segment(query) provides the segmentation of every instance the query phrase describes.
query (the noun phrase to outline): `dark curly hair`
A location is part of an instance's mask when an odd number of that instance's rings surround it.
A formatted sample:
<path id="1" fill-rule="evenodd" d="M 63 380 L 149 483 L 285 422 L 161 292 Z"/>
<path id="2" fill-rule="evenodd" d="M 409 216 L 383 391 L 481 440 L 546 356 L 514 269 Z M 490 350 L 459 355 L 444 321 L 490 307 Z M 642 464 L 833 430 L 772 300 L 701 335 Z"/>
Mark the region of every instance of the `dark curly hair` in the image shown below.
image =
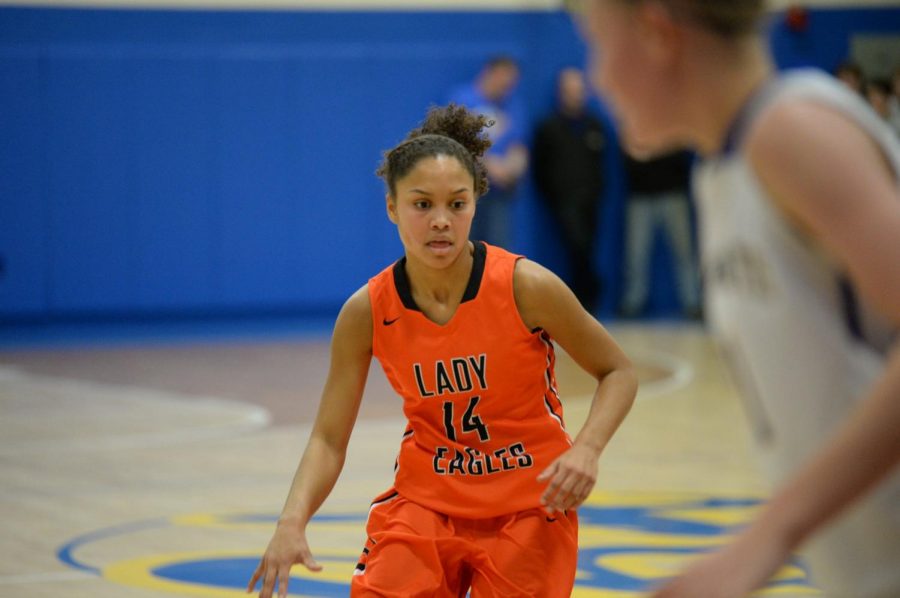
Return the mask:
<path id="1" fill-rule="evenodd" d="M 484 129 L 494 124 L 483 115 L 477 115 L 458 105 L 452 103 L 444 107 L 431 107 L 420 126 L 412 130 L 398 146 L 384 152 L 382 163 L 376 171 L 377 175 L 384 180 L 390 195 L 394 197 L 396 193 L 396 182 L 408 174 L 421 159 L 443 155 L 455 157 L 473 177 L 475 195 L 480 196 L 488 191 L 488 183 L 482 157 L 491 144 Z"/>

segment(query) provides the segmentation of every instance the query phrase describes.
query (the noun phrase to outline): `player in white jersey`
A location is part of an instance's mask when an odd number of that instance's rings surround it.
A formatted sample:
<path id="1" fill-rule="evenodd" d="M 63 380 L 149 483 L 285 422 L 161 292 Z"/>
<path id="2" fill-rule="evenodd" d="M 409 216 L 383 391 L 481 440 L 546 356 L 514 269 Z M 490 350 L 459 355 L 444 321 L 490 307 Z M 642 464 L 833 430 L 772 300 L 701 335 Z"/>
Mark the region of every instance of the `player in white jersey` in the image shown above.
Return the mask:
<path id="1" fill-rule="evenodd" d="M 806 553 L 814 582 L 830 597 L 900 598 L 900 350 L 894 333 L 900 326 L 900 153 L 895 138 L 860 101 L 818 72 L 776 74 L 759 27 L 765 8 L 763 0 L 590 0 L 586 19 L 593 52 L 595 81 L 617 115 L 626 142 L 649 152 L 677 145 L 690 144 L 704 157 L 696 173 L 708 310 L 712 327 L 734 370 L 755 432 L 762 458 L 778 488 L 752 523 L 724 548 L 695 562 L 680 576 L 657 591 L 656 597 L 719 598 L 744 596 L 765 583 L 796 548 Z"/>

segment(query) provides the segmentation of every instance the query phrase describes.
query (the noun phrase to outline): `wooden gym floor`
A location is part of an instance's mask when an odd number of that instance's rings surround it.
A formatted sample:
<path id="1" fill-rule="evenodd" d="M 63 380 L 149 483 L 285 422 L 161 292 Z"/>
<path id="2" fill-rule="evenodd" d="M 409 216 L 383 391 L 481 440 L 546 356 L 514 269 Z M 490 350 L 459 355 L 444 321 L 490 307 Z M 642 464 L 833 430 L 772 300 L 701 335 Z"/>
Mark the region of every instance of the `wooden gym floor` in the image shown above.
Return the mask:
<path id="1" fill-rule="evenodd" d="M 198 596 L 238 597 L 268 540 L 311 426 L 328 363 L 328 340 L 307 338 L 155 343 L 0 351 L 0 596 L 75 598 Z M 740 404 L 719 359 L 701 326 L 634 324 L 609 327 L 639 367 L 642 387 L 633 411 L 601 459 L 598 485 L 581 512 L 579 572 L 574 597 L 639 597 L 655 581 L 673 572 L 696 552 L 721 543 L 730 531 L 748 518 L 767 490 L 756 470 Z M 363 528 L 369 500 L 391 484 L 393 461 L 404 425 L 399 405 L 375 361 L 342 478 L 309 530 L 312 550 L 326 571 L 316 576 L 294 568 L 291 596 L 346 596 L 349 577 L 364 542 Z M 592 390 L 590 379 L 560 351 L 557 371 L 568 428 L 574 435 L 586 415 Z M 761 596 L 819 596 L 808 584 L 799 560 Z"/>

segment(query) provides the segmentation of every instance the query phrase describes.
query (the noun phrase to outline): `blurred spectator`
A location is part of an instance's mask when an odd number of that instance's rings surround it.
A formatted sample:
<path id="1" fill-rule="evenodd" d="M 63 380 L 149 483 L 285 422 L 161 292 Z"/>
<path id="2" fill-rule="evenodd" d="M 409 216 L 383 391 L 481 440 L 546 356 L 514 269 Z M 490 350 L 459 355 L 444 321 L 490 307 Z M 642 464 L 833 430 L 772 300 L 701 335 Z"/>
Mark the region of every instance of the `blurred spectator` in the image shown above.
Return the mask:
<path id="1" fill-rule="evenodd" d="M 533 170 L 537 188 L 559 224 L 569 266 L 569 285 L 587 311 L 594 311 L 601 287 L 593 259 L 599 205 L 603 190 L 603 155 L 605 140 L 602 122 L 588 110 L 586 83 L 583 72 L 576 68 L 567 68 L 560 72 L 557 82 L 557 109 L 540 122 L 536 130 L 533 147 Z"/>
<path id="2" fill-rule="evenodd" d="M 861 95 L 865 94 L 864 93 L 865 78 L 861 67 L 853 61 L 845 61 L 838 66 L 834 72 L 834 76 L 852 90 Z"/>
<path id="3" fill-rule="evenodd" d="M 528 167 L 528 152 L 524 139 L 525 115 L 521 103 L 514 94 L 520 75 L 518 63 L 510 56 L 497 56 L 489 60 L 484 66 L 475 81 L 454 90 L 447 100 L 465 106 L 474 112 L 485 115 L 495 123 L 487 131 L 493 143 L 484 158 L 490 185 L 490 191 L 479 199 L 470 237 L 503 247 L 511 247 L 511 207 L 516 197 L 517 187 Z"/>
<path id="4" fill-rule="evenodd" d="M 890 103 L 891 89 L 890 83 L 884 79 L 872 79 L 867 82 L 865 86 L 865 96 L 868 102 L 877 114 L 886 122 L 890 123 L 891 115 Z"/>
<path id="5" fill-rule="evenodd" d="M 649 286 L 650 264 L 655 233 L 658 227 L 664 231 L 676 262 L 675 274 L 681 307 L 685 316 L 699 318 L 701 311 L 698 274 L 693 248 L 690 209 L 688 194 L 692 156 L 688 151 L 676 151 L 646 160 L 639 160 L 626 154 L 626 173 L 630 193 L 626 208 L 626 221 L 625 289 L 621 310 L 622 315 L 634 318 L 645 310 Z"/>
<path id="6" fill-rule="evenodd" d="M 890 86 L 886 79 L 873 79 L 868 81 L 865 86 L 865 96 L 868 102 L 879 116 L 885 119 L 889 117 L 889 106 Z"/>

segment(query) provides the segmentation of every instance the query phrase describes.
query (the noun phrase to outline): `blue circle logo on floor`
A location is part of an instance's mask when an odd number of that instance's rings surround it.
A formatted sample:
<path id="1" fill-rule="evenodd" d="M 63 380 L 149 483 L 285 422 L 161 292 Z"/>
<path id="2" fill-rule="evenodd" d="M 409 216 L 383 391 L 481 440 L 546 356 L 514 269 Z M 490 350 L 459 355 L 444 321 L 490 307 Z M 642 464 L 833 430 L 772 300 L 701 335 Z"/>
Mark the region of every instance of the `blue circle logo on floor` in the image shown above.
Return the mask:
<path id="1" fill-rule="evenodd" d="M 724 543 L 748 519 L 759 504 L 759 499 L 659 494 L 596 493 L 579 510 L 579 556 L 574 596 L 619 598 L 636 597 L 684 567 L 689 560 Z M 187 596 L 246 597 L 246 586 L 259 561 L 266 540 L 278 518 L 273 515 L 234 515 L 192 514 L 178 517 L 141 521 L 94 531 L 69 541 L 57 551 L 60 560 L 69 566 L 101 576 L 113 583 Z M 318 514 L 307 528 L 313 554 L 325 570 L 313 574 L 300 565 L 291 569 L 290 596 L 348 596 L 351 579 L 364 542 L 365 513 Z M 820 596 L 810 585 L 804 569 L 796 560 L 785 567 L 760 596 Z M 248 533 L 263 541 L 248 548 Z M 317 547 L 315 539 L 336 541 Z M 196 550 L 184 551 L 188 544 L 196 545 Z M 172 548 L 160 552 L 160 545 Z"/>

